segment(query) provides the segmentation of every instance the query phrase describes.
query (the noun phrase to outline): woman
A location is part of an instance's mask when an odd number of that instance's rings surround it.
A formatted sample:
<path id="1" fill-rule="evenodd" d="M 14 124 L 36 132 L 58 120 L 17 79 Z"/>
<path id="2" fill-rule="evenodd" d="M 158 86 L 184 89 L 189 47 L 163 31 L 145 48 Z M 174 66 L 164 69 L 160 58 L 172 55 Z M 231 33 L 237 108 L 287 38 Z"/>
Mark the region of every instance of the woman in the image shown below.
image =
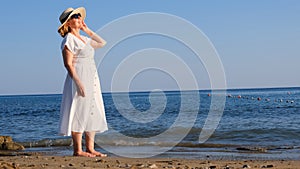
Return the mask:
<path id="1" fill-rule="evenodd" d="M 107 42 L 104 40 L 86 26 L 84 20 L 86 16 L 85 8 L 81 7 L 76 9 L 70 8 L 66 9 L 59 17 L 61 24 L 58 31 L 63 38 L 64 38 L 61 45 L 62 54 L 65 67 L 68 73 L 65 81 L 60 112 L 60 134 L 67 136 L 72 136 L 74 151 L 74 156 L 80 156 L 93 157 L 98 156 L 102 157 L 106 155 L 96 151 L 95 152 L 94 145 L 95 132 L 103 132 L 107 130 L 107 125 L 100 84 L 98 75 L 94 59 L 94 49 L 103 47 Z M 85 133 L 86 149 L 85 153 L 82 149 L 82 137 Z M 80 30 L 86 33 L 90 38 L 80 35 Z"/>

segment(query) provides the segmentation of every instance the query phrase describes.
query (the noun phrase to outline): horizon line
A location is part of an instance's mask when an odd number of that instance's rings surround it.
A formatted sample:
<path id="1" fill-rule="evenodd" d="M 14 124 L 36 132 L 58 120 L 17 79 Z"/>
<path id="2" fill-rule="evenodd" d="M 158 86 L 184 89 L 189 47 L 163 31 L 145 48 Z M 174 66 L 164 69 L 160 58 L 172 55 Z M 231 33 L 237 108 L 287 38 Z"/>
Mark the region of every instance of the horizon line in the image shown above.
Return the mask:
<path id="1" fill-rule="evenodd" d="M 286 87 L 247 87 L 242 87 L 222 89 L 196 89 L 178 90 L 162 90 L 160 91 L 166 92 L 170 92 L 187 91 L 220 91 L 227 90 L 225 91 L 243 90 L 249 90 L 266 89 L 281 89 L 296 88 L 300 88 L 300 86 L 294 86 L 288 87 L 284 86 Z M 35 96 L 52 95 L 60 95 L 63 93 L 27 93 L 29 94 L 24 93 L 22 94 L 0 94 L 0 97 L 7 96 Z M 152 92 L 154 91 L 146 90 L 137 90 L 135 91 L 116 91 L 112 92 L 106 91 L 102 92 L 102 94 L 117 93 L 143 93 Z"/>

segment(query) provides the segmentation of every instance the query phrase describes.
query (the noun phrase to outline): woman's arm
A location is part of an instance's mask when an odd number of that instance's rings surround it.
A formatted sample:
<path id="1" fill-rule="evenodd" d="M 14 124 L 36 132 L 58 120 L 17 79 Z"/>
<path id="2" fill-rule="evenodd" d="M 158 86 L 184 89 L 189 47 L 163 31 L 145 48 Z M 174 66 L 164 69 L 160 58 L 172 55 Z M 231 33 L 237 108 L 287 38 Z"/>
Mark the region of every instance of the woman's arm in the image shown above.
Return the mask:
<path id="1" fill-rule="evenodd" d="M 82 22 L 82 26 L 81 30 L 83 31 L 90 36 L 92 40 L 91 42 L 91 46 L 94 48 L 100 48 L 104 46 L 105 46 L 106 42 L 105 40 L 91 30 L 90 30 L 84 22 L 83 20 Z"/>
<path id="2" fill-rule="evenodd" d="M 78 94 L 83 97 L 85 96 L 84 88 L 79 78 L 76 73 L 75 69 L 73 65 L 73 57 L 74 57 L 72 53 L 67 47 L 68 46 L 65 46 L 62 52 L 63 57 L 64 65 L 68 72 L 68 73 L 75 83 L 76 85 Z"/>

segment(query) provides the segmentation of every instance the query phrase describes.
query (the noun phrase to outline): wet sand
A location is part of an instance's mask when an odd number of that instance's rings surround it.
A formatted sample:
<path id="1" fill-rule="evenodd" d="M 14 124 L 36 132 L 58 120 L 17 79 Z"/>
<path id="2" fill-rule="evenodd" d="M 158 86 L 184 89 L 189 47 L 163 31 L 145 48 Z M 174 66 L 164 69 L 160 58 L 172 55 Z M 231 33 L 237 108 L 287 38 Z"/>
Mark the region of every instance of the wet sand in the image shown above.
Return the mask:
<path id="1" fill-rule="evenodd" d="M 294 169 L 300 169 L 300 161 L 290 160 L 210 160 L 175 158 L 151 158 L 139 159 L 116 157 L 103 157 L 105 158 L 95 157 L 91 158 L 87 157 L 59 156 L 49 156 L 36 154 L 32 153 L 33 154 L 22 154 L 15 156 L 0 156 L 0 169 L 4 168 L 9 169 L 15 168 L 26 169 L 34 169 L 47 168 L 52 169 L 63 168 L 74 169 L 81 168 L 85 169 L 94 168 L 108 168 L 112 169 L 115 168 L 142 169 L 146 168 L 155 169 L 155 168 L 160 169 L 166 168 L 177 169 L 226 169 L 251 168 L 259 168 Z"/>

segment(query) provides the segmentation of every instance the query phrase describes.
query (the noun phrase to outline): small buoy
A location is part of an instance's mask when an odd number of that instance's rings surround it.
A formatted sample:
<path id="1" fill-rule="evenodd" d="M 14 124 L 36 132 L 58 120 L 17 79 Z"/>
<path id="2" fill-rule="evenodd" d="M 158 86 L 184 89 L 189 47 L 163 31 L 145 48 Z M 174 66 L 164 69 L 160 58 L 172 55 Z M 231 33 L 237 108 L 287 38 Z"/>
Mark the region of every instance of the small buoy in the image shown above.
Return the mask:
<path id="1" fill-rule="evenodd" d="M 268 98 L 264 100 L 269 101 L 271 100 Z"/>
<path id="2" fill-rule="evenodd" d="M 209 93 L 206 95 L 209 97 L 212 95 Z"/>
<path id="3" fill-rule="evenodd" d="M 241 98 L 241 95 L 238 95 L 237 98 Z"/>
<path id="4" fill-rule="evenodd" d="M 229 94 L 226 96 L 231 98 L 232 96 L 233 95 Z"/>
<path id="5" fill-rule="evenodd" d="M 262 99 L 259 97 L 256 99 L 259 101 Z"/>

